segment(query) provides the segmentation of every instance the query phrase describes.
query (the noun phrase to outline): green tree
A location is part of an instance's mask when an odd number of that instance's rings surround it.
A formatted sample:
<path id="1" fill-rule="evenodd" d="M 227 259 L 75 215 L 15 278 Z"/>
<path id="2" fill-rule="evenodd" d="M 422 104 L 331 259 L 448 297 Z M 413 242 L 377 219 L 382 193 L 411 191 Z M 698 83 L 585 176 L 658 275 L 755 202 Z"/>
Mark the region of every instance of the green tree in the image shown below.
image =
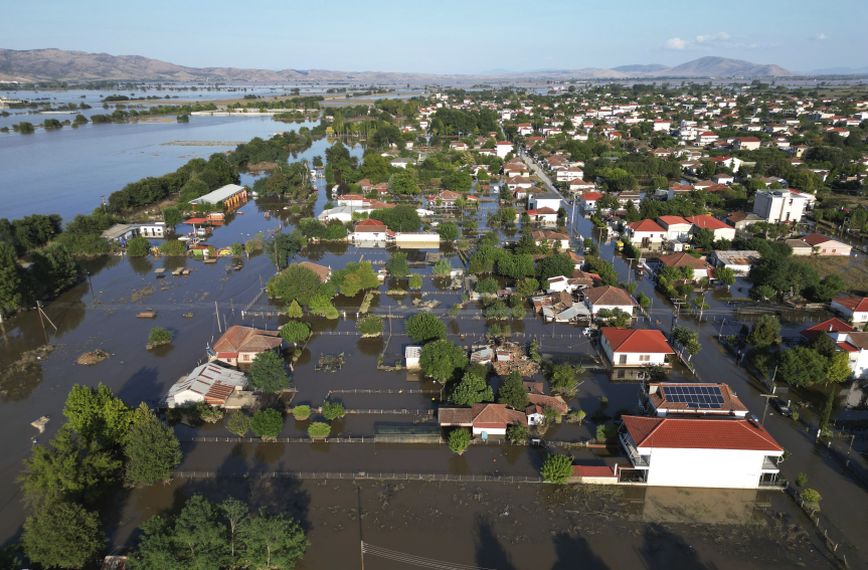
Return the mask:
<path id="1" fill-rule="evenodd" d="M 186 560 L 188 568 L 219 568 L 226 564 L 228 556 L 229 546 L 224 526 L 220 522 L 220 512 L 216 506 L 200 495 L 193 495 L 186 503 L 174 521 L 174 526 L 171 536 L 173 548 L 179 555 L 182 550 L 181 560 Z"/>
<path id="2" fill-rule="evenodd" d="M 571 396 L 576 393 L 578 381 L 578 376 L 581 370 L 581 367 L 565 363 L 553 365 L 551 370 L 550 381 L 553 391 L 562 394 Z"/>
<path id="3" fill-rule="evenodd" d="M 550 454 L 545 459 L 541 468 L 541 474 L 545 482 L 560 484 L 565 483 L 572 473 L 572 457 L 562 454 Z"/>
<path id="4" fill-rule="evenodd" d="M 132 257 L 142 257 L 147 256 L 150 251 L 150 243 L 145 237 L 133 237 L 127 241 L 126 250 L 127 254 Z"/>
<path id="5" fill-rule="evenodd" d="M 59 502 L 39 510 L 25 521 L 22 539 L 23 550 L 31 561 L 47 568 L 63 568 L 80 569 L 94 561 L 104 547 L 106 540 L 101 528 L 98 514 L 87 510 L 78 504 L 65 502 Z"/>
<path id="6" fill-rule="evenodd" d="M 238 536 L 242 545 L 241 563 L 244 568 L 268 569 L 293 569 L 303 556 L 309 544 L 302 527 L 293 519 L 285 515 L 270 516 L 260 513 L 259 515 L 243 520 L 239 526 Z"/>
<path id="7" fill-rule="evenodd" d="M 331 282 L 342 295 L 349 297 L 356 296 L 361 290 L 378 288 L 380 284 L 377 275 L 370 262 L 349 262 L 342 268 L 332 273 Z"/>
<path id="8" fill-rule="evenodd" d="M 147 344 L 148 348 L 152 348 L 161 346 L 171 344 L 172 340 L 172 333 L 168 330 L 162 327 L 153 327 L 149 332 Z"/>
<path id="9" fill-rule="evenodd" d="M 413 342 L 424 342 L 437 339 L 441 339 L 446 337 L 446 327 L 444 323 L 434 315 L 429 313 L 421 312 L 413 315 L 407 319 L 406 324 L 407 332 Z"/>
<path id="10" fill-rule="evenodd" d="M 540 280 L 544 281 L 549 278 L 559 276 L 571 276 L 574 270 L 574 263 L 567 253 L 555 253 L 547 256 L 539 260 L 538 264 L 537 275 Z"/>
<path id="11" fill-rule="evenodd" d="M 434 264 L 432 272 L 435 277 L 449 277 L 451 273 L 452 269 L 450 262 L 446 257 L 441 258 Z"/>
<path id="12" fill-rule="evenodd" d="M 456 405 L 463 406 L 469 406 L 476 403 L 487 402 L 493 401 L 493 392 L 486 380 L 487 371 L 484 365 L 473 364 L 465 371 L 461 380 L 454 388 L 449 398 L 450 402 Z"/>
<path id="13" fill-rule="evenodd" d="M 244 437 L 250 430 L 250 426 L 251 422 L 249 417 L 242 411 L 236 411 L 227 415 L 225 421 L 227 429 L 232 433 L 240 437 Z"/>
<path id="14" fill-rule="evenodd" d="M 312 422 L 308 427 L 308 434 L 310 438 L 316 440 L 321 439 L 325 439 L 329 436 L 331 432 L 331 428 L 329 424 L 324 422 Z"/>
<path id="15" fill-rule="evenodd" d="M 0 316 L 10 314 L 18 310 L 23 302 L 21 273 L 17 261 L 15 250 L 12 245 L 0 240 Z"/>
<path id="16" fill-rule="evenodd" d="M 360 318 L 357 322 L 357 328 L 358 332 L 367 337 L 375 336 L 379 336 L 382 334 L 384 327 L 384 321 L 382 317 L 372 315 Z"/>
<path id="17" fill-rule="evenodd" d="M 685 327 L 677 326 L 672 329 L 672 336 L 673 340 L 686 350 L 691 358 L 697 354 L 701 350 L 701 346 L 697 332 Z"/>
<path id="18" fill-rule="evenodd" d="M 372 211 L 369 217 L 382 221 L 390 230 L 398 232 L 417 232 L 421 225 L 421 220 L 415 206 L 411 205 L 398 205 L 394 207 Z"/>
<path id="19" fill-rule="evenodd" d="M 253 415 L 251 422 L 251 428 L 254 434 L 264 440 L 275 440 L 283 429 L 283 418 L 278 410 L 270 409 L 258 409 Z"/>
<path id="20" fill-rule="evenodd" d="M 170 479 L 173 469 L 180 463 L 182 456 L 179 442 L 172 429 L 161 422 L 147 404 L 143 403 L 134 411 L 132 424 L 124 446 L 124 455 L 126 459 L 126 480 L 135 485 L 150 485 Z"/>
<path id="21" fill-rule="evenodd" d="M 506 432 L 506 438 L 508 442 L 514 445 L 521 445 L 527 443 L 529 435 L 528 428 L 520 424 L 512 424 L 507 427 Z"/>
<path id="22" fill-rule="evenodd" d="M 416 195 L 421 192 L 417 178 L 413 172 L 406 170 L 402 170 L 391 175 L 388 181 L 390 192 L 400 195 Z"/>
<path id="23" fill-rule="evenodd" d="M 748 343 L 758 349 L 764 349 L 780 343 L 781 338 L 780 331 L 781 330 L 780 323 L 776 315 L 762 315 L 756 322 L 747 338 Z"/>
<path id="24" fill-rule="evenodd" d="M 271 278 L 268 282 L 266 287 L 269 297 L 281 300 L 288 303 L 294 300 L 303 305 L 308 305 L 313 297 L 321 291 L 322 283 L 316 273 L 300 265 L 291 265 Z"/>
<path id="25" fill-rule="evenodd" d="M 303 317 L 303 310 L 301 306 L 296 299 L 293 299 L 287 307 L 286 313 L 288 318 L 295 319 L 299 319 Z"/>
<path id="26" fill-rule="evenodd" d="M 86 439 L 98 441 L 109 447 L 119 445 L 124 439 L 129 429 L 132 418 L 132 410 L 120 399 L 115 396 L 108 387 L 100 383 L 96 388 L 75 384 L 71 389 L 64 406 L 63 414 L 72 429 Z"/>
<path id="27" fill-rule="evenodd" d="M 451 242 L 457 240 L 460 236 L 460 231 L 457 225 L 452 222 L 443 222 L 436 228 L 441 239 L 446 242 Z"/>
<path id="28" fill-rule="evenodd" d="M 797 386 L 808 386 L 823 382 L 826 376 L 828 361 L 815 350 L 807 347 L 800 346 L 782 351 L 778 370 L 782 377 L 790 384 Z"/>
<path id="29" fill-rule="evenodd" d="M 501 383 L 497 393 L 497 402 L 508 406 L 516 410 L 525 410 L 529 404 L 528 393 L 524 385 L 520 374 L 513 372 Z"/>
<path id="30" fill-rule="evenodd" d="M 258 390 L 267 393 L 273 393 L 278 392 L 288 387 L 289 381 L 286 371 L 283 359 L 274 351 L 267 351 L 259 354 L 255 357 L 250 368 L 249 376 L 251 385 Z"/>
<path id="31" fill-rule="evenodd" d="M 110 486 L 116 483 L 123 464 L 112 451 L 105 449 L 94 440 L 85 438 L 74 431 L 70 425 L 66 423 L 47 444 L 34 446 L 30 457 L 24 460 L 24 468 L 19 478 L 27 502 L 38 507 L 66 500 L 94 504 Z"/>
<path id="32" fill-rule="evenodd" d="M 219 503 L 218 508 L 228 528 L 229 544 L 229 557 L 234 563 L 236 560 L 236 545 L 239 541 L 240 527 L 249 518 L 249 509 L 247 504 L 240 500 L 233 497 L 231 497 Z"/>
<path id="33" fill-rule="evenodd" d="M 386 264 L 386 268 L 389 274 L 390 275 L 396 278 L 405 278 L 409 273 L 409 264 L 407 260 L 407 254 L 403 252 L 397 251 L 391 254 Z"/>
<path id="34" fill-rule="evenodd" d="M 280 336 L 289 343 L 297 344 L 306 340 L 310 337 L 311 332 L 310 328 L 306 323 L 299 321 L 289 321 L 280 328 Z"/>
<path id="35" fill-rule="evenodd" d="M 451 431 L 448 437 L 448 448 L 454 453 L 458 455 L 462 455 L 470 445 L 471 437 L 470 429 L 462 428 L 458 428 Z"/>
<path id="36" fill-rule="evenodd" d="M 423 346 L 420 357 L 420 365 L 423 372 L 428 376 L 443 384 L 445 384 L 454 377 L 457 371 L 465 367 L 467 363 L 467 356 L 464 348 L 458 346 L 445 339 L 441 339 L 429 343 Z"/>
<path id="37" fill-rule="evenodd" d="M 340 316 L 338 311 L 332 302 L 331 297 L 321 292 L 310 299 L 309 308 L 311 314 L 331 320 L 337 319 Z"/>
<path id="38" fill-rule="evenodd" d="M 322 412 L 323 416 L 326 420 L 331 421 L 342 418 L 346 413 L 345 407 L 341 402 L 333 401 L 325 401 L 322 407 Z"/>
<path id="39" fill-rule="evenodd" d="M 736 281 L 736 274 L 732 269 L 722 266 L 719 267 L 715 268 L 714 273 L 714 278 L 719 282 L 727 286 L 727 287 L 731 287 Z"/>
<path id="40" fill-rule="evenodd" d="M 422 275 L 413 273 L 409 276 L 408 287 L 412 290 L 418 290 L 422 288 L 423 283 L 423 279 Z"/>
<path id="41" fill-rule="evenodd" d="M 163 219 L 165 223 L 168 230 L 173 231 L 174 227 L 182 221 L 183 217 L 181 211 L 176 207 L 169 207 L 164 209 L 163 210 Z"/>

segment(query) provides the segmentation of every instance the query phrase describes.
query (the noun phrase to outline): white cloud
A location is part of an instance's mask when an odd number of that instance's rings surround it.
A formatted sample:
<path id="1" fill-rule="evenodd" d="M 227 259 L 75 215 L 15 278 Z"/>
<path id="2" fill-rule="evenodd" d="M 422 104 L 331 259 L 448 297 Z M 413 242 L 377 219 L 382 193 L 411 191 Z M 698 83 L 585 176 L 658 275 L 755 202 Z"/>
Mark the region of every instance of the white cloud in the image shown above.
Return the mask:
<path id="1" fill-rule="evenodd" d="M 821 32 L 811 37 L 813 38 L 810 38 L 815 41 L 824 41 L 828 39 L 828 37 L 825 33 Z"/>
<path id="2" fill-rule="evenodd" d="M 730 39 L 730 35 L 725 32 L 717 32 L 717 33 L 702 35 L 697 35 L 695 38 L 695 44 L 706 44 L 724 41 Z"/>
<path id="3" fill-rule="evenodd" d="M 664 48 L 672 50 L 682 50 L 686 48 L 689 42 L 686 40 L 677 37 L 673 37 L 666 40 L 664 44 Z"/>

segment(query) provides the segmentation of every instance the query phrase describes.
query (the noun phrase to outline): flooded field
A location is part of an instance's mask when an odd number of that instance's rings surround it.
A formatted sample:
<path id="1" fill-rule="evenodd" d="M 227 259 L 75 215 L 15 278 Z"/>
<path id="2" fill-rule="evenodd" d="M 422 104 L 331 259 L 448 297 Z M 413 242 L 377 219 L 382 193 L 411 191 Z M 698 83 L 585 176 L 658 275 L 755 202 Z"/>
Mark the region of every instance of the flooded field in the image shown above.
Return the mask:
<path id="1" fill-rule="evenodd" d="M 115 541 L 123 543 L 140 513 L 160 513 L 195 492 L 220 500 L 231 495 L 251 502 L 252 507 L 291 512 L 307 527 L 312 545 L 298 569 L 360 568 L 361 540 L 367 545 L 363 568 L 370 570 L 405 570 L 411 556 L 436 560 L 444 564 L 462 564 L 501 570 L 590 568 L 718 569 L 820 567 L 831 565 L 819 546 L 804 530 L 784 495 L 775 493 L 628 488 L 619 490 L 603 487 L 560 487 L 505 483 L 473 484 L 459 483 L 315 481 L 223 478 L 218 481 L 197 480 L 133 493 L 125 498 Z M 389 548 L 390 559 L 374 554 Z"/>

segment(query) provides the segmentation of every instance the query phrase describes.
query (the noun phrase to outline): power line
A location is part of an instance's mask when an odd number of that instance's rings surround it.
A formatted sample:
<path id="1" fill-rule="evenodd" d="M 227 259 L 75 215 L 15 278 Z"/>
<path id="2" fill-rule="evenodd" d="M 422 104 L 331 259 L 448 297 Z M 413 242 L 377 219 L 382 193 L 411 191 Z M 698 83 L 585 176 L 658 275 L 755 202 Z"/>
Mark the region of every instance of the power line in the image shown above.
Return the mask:
<path id="1" fill-rule="evenodd" d="M 446 562 L 434 559 L 417 556 L 377 546 L 362 542 L 362 553 L 399 562 L 413 566 L 438 570 L 496 570 L 494 569 L 472 565 L 468 565 Z"/>

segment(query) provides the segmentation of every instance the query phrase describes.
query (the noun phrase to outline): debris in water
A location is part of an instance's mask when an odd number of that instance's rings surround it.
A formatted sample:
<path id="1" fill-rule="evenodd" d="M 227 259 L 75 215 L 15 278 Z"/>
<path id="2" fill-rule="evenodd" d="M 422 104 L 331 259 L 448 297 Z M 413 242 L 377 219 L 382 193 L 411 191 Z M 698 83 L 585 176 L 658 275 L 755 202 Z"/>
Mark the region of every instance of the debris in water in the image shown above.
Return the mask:
<path id="1" fill-rule="evenodd" d="M 324 372 L 333 373 L 341 369 L 344 364 L 344 352 L 336 355 L 322 354 L 320 356 L 317 364 L 314 370 Z"/>
<path id="2" fill-rule="evenodd" d="M 110 354 L 100 349 L 97 349 L 92 351 L 86 352 L 79 356 L 76 360 L 77 364 L 89 366 L 97 364 L 109 358 Z"/>
<path id="3" fill-rule="evenodd" d="M 31 421 L 31 426 L 38 430 L 40 434 L 44 433 L 46 424 L 50 421 L 48 416 L 42 416 L 32 422 Z"/>

